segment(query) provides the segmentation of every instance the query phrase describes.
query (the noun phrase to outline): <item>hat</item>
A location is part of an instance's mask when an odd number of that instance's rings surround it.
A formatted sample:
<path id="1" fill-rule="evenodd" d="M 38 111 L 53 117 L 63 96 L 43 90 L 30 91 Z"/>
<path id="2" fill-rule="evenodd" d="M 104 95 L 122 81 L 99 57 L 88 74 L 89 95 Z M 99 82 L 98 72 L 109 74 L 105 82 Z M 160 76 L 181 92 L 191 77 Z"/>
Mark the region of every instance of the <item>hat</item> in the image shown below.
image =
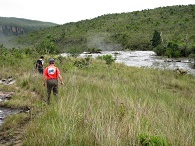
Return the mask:
<path id="1" fill-rule="evenodd" d="M 52 63 L 54 63 L 54 59 L 52 57 L 49 62 Z"/>

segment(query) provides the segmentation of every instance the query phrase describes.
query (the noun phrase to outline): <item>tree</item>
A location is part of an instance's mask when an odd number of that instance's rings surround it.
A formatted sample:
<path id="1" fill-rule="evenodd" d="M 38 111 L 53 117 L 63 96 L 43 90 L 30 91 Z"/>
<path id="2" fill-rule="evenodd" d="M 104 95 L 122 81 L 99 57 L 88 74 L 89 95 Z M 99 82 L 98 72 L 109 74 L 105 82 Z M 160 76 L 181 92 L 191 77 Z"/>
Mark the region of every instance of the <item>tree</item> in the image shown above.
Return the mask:
<path id="1" fill-rule="evenodd" d="M 165 55 L 166 47 L 165 47 L 162 45 L 158 45 L 158 46 L 153 49 L 153 50 L 156 54 L 156 55 L 160 56 L 164 56 Z"/>
<path id="2" fill-rule="evenodd" d="M 154 48 L 161 44 L 162 40 L 161 42 L 161 37 L 160 33 L 156 30 L 155 29 L 152 40 L 150 41 L 152 41 L 152 45 Z"/>
<path id="3" fill-rule="evenodd" d="M 53 53 L 53 54 L 57 53 L 57 52 L 54 42 L 55 41 L 52 36 L 53 35 L 48 35 L 39 45 L 40 52 L 41 51 L 45 53 Z"/>

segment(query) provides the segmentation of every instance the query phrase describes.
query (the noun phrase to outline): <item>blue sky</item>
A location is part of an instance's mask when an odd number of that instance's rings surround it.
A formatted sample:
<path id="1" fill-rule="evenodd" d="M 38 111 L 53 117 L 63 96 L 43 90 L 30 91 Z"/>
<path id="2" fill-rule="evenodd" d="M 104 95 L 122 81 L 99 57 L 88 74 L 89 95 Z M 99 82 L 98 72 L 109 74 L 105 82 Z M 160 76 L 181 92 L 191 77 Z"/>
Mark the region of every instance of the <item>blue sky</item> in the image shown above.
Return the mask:
<path id="1" fill-rule="evenodd" d="M 171 6 L 176 5 L 184 5 L 195 4 L 195 0 L 0 0 L 0 17 L 11 17 L 24 18 L 34 20 L 57 23 L 58 24 L 62 24 L 70 22 L 76 22 L 81 20 L 90 19 L 106 14 L 119 13 L 127 12 L 138 11 L 146 9 L 153 9 L 159 7 Z"/>

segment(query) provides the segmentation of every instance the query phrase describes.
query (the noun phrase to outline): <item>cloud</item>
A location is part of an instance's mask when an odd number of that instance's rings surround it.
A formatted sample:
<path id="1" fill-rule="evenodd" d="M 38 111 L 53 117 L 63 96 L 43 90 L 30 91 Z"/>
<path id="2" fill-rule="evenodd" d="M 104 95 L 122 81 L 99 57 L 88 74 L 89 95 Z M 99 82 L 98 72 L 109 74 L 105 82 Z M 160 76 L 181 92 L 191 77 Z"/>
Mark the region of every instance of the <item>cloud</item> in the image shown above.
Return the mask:
<path id="1" fill-rule="evenodd" d="M 149 0 L 146 1 L 142 0 L 137 0 L 133 1 L 127 0 L 117 0 L 119 1 L 113 0 L 71 0 L 30 0 L 0 0 L 0 16 L 7 17 L 13 17 L 30 19 L 44 21 L 57 23 L 62 24 L 69 22 L 74 22 L 87 19 L 91 19 L 105 14 L 119 13 L 136 11 L 146 9 L 151 9 L 159 7 L 169 6 L 176 5 L 182 5 L 195 4 L 195 0 L 163 0 L 165 1 Z"/>

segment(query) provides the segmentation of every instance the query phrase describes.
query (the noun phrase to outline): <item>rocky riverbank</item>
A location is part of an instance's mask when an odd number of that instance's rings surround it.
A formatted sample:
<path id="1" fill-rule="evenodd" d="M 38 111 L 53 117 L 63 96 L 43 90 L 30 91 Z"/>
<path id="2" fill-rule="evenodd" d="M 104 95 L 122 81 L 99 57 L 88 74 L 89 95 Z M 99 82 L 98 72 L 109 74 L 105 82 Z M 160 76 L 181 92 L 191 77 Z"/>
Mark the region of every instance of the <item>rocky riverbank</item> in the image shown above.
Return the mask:
<path id="1" fill-rule="evenodd" d="M 24 132 L 24 128 L 26 124 L 30 119 L 28 114 L 24 120 L 23 118 L 19 124 L 14 124 L 14 120 L 12 124 L 13 125 L 5 125 L 8 123 L 5 123 L 6 120 L 8 116 L 24 113 L 24 114 L 28 112 L 29 112 L 30 109 L 28 108 L 23 108 L 25 107 L 18 108 L 9 106 L 8 107 L 6 103 L 10 100 L 12 100 L 13 95 L 14 97 L 14 92 L 2 91 L 0 91 L 0 145 L 6 145 L 4 146 L 11 145 L 18 145 L 16 146 L 22 145 L 23 134 Z M 12 78 L 10 77 L 5 79 L 5 78 L 0 80 L 0 84 L 3 84 L 3 86 L 11 85 L 16 81 Z"/>
<path id="2" fill-rule="evenodd" d="M 11 77 L 7 77 L 9 78 L 3 78 L 0 80 L 0 84 L 6 85 L 10 85 L 14 83 L 16 81 Z"/>

